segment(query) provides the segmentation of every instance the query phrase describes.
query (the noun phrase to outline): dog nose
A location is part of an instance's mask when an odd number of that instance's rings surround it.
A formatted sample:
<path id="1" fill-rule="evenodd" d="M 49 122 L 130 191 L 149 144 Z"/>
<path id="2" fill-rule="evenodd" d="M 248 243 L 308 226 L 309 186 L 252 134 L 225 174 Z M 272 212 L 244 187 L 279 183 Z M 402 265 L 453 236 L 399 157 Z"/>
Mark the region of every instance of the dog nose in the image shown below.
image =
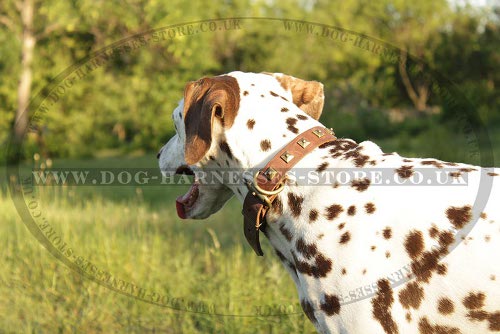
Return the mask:
<path id="1" fill-rule="evenodd" d="M 156 158 L 157 156 L 157 159 L 159 159 L 161 155 L 162 151 L 162 149 L 160 149 L 159 153 L 158 151 Z"/>

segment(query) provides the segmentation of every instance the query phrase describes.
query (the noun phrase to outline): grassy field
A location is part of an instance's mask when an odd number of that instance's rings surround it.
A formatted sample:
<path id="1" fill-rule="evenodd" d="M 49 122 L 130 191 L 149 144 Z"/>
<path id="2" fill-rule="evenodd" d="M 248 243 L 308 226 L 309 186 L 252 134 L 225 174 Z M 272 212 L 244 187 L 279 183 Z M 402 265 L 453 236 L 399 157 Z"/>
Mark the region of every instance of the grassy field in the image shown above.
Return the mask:
<path id="1" fill-rule="evenodd" d="M 232 199 L 223 210 L 206 221 L 182 221 L 176 216 L 174 199 L 187 188 L 162 186 L 52 187 L 40 187 L 36 190 L 43 215 L 54 232 L 72 248 L 74 256 L 119 279 L 133 284 L 139 288 L 162 296 L 163 306 L 154 305 L 111 290 L 74 271 L 50 254 L 27 229 L 5 190 L 4 169 L 0 173 L 0 236 L 2 269 L 0 273 L 0 332 L 43 333 L 148 333 L 315 333 L 314 329 L 302 313 L 293 282 L 270 249 L 267 241 L 263 241 L 265 257 L 257 258 L 246 243 L 242 231 L 241 205 Z M 91 160 L 55 160 L 53 167 L 157 167 L 154 154 L 135 157 L 100 158 Z M 449 150 L 449 146 L 437 140 L 434 145 L 422 145 L 411 139 L 410 144 L 393 141 L 381 142 L 384 151 L 396 150 L 405 155 L 423 156 L 450 155 L 467 156 L 459 149 Z M 498 132 L 493 132 L 493 145 L 498 148 L 500 140 Z M 496 149 L 495 158 L 500 157 Z"/>
<path id="2" fill-rule="evenodd" d="M 160 294 L 168 307 L 184 309 L 180 311 L 167 307 L 154 305 L 113 291 L 100 285 L 72 270 L 49 253 L 26 228 L 4 190 L 0 196 L 0 235 L 2 267 L 0 274 L 0 295 L 4 301 L 0 305 L 0 332 L 61 333 L 73 332 L 82 333 L 137 333 L 152 332 L 175 333 L 314 333 L 313 328 L 301 311 L 293 282 L 264 241 L 266 257 L 258 259 L 243 238 L 240 204 L 234 199 L 220 212 L 206 221 L 180 221 L 175 212 L 174 198 L 187 189 L 180 187 L 145 186 L 141 188 L 125 186 L 109 187 L 39 187 L 37 191 L 43 214 L 52 228 L 72 248 L 74 253 L 117 278 L 134 284 L 140 288 Z M 152 155 L 138 158 L 111 158 L 86 161 L 55 161 L 54 166 L 156 167 L 156 161 Z M 206 313 L 194 313 L 188 311 L 203 311 Z"/>

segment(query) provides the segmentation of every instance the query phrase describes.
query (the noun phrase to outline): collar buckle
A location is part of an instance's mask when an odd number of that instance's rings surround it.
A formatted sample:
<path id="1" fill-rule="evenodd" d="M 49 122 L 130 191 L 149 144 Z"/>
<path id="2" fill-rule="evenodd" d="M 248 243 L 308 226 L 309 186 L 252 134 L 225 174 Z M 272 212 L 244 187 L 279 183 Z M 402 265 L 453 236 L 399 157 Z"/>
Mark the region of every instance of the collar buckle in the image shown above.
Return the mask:
<path id="1" fill-rule="evenodd" d="M 269 209 L 272 205 L 271 200 L 269 197 L 278 195 L 284 188 L 287 177 L 286 174 L 282 181 L 276 189 L 270 191 L 260 188 L 258 181 L 258 177 L 261 171 L 257 171 L 254 175 L 252 182 L 248 180 L 244 182 L 251 193 L 262 201 Z"/>

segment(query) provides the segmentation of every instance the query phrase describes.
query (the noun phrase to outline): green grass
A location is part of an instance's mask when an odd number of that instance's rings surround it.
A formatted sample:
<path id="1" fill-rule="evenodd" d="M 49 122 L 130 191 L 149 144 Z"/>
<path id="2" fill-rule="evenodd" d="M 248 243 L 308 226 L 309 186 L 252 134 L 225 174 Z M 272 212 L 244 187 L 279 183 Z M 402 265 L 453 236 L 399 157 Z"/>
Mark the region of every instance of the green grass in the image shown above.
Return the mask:
<path id="1" fill-rule="evenodd" d="M 153 186 L 141 187 L 116 186 L 112 187 L 38 187 L 37 192 L 42 214 L 53 229 L 73 250 L 75 256 L 80 256 L 113 276 L 169 298 L 183 299 L 183 303 L 173 302 L 167 304 L 185 310 L 180 312 L 167 307 L 150 304 L 118 293 L 98 284 L 74 271 L 50 254 L 29 231 L 19 216 L 11 200 L 4 192 L 0 192 L 0 235 L 2 267 L 0 274 L 0 313 L 0 331 L 40 333 L 115 333 L 163 332 L 168 333 L 315 333 L 314 329 L 302 313 L 293 282 L 272 252 L 267 241 L 263 241 L 265 258 L 258 258 L 246 243 L 242 231 L 242 220 L 239 203 L 234 199 L 220 212 L 206 221 L 180 221 L 175 212 L 174 198 L 185 190 L 179 187 Z M 155 167 L 155 157 L 146 156 L 126 159 L 112 158 L 83 161 L 54 161 L 54 167 L 68 166 L 89 167 L 103 166 L 110 167 Z M 200 314 L 185 311 L 190 302 L 207 305 L 208 313 Z M 292 313 L 288 315 L 267 317 L 262 315 Z M 243 315 L 248 316 L 221 316 L 213 313 Z"/>

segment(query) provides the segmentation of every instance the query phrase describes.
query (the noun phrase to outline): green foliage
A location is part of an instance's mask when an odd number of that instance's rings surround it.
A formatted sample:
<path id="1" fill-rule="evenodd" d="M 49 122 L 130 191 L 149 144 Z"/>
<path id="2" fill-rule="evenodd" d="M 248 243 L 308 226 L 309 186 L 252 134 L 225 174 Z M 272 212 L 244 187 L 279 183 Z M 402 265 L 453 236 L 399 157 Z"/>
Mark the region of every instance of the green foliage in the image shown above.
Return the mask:
<path id="1" fill-rule="evenodd" d="M 345 135 L 356 139 L 397 137 L 404 132 L 396 131 L 399 127 L 416 129 L 412 124 L 426 118 L 437 124 L 452 119 L 458 110 L 471 110 L 472 122 L 477 124 L 486 119 L 498 122 L 500 106 L 498 56 L 500 45 L 498 11 L 465 7 L 452 8 L 447 1 L 411 2 L 386 0 L 368 3 L 355 0 L 343 1 L 290 2 L 274 3 L 240 0 L 218 4 L 152 1 L 138 1 L 122 4 L 86 0 L 76 2 L 36 1 L 34 22 L 37 39 L 33 69 L 33 94 L 48 94 L 46 87 L 63 70 L 122 38 L 152 29 L 196 20 L 232 16 L 263 16 L 306 20 L 334 25 L 386 40 L 422 59 L 428 65 L 422 66 L 413 58 L 409 58 L 406 67 L 417 95 L 429 87 L 431 68 L 458 83 L 458 94 L 468 98 L 458 106 L 450 106 L 431 88 L 426 101 L 427 107 L 442 112 L 442 118 L 417 115 L 397 63 L 391 62 L 359 46 L 333 39 L 327 26 L 315 26 L 312 31 L 307 23 L 293 22 L 287 30 L 282 21 L 243 20 L 234 28 L 192 33 L 173 28 L 174 37 L 145 42 L 136 49 L 116 54 L 78 81 L 51 106 L 50 110 L 26 142 L 25 157 L 38 150 L 44 156 L 75 157 L 90 156 L 101 150 L 119 150 L 124 153 L 139 150 L 154 150 L 171 135 L 173 130 L 169 114 L 182 96 L 183 87 L 186 82 L 207 75 L 214 75 L 234 70 L 282 72 L 309 79 L 319 80 L 325 84 L 326 103 L 323 121 L 333 126 L 340 124 L 346 131 Z M 12 0 L 0 4 L 0 17 L 9 18 L 0 22 L 0 75 L 5 79 L 0 86 L 0 142 L 5 141 L 14 121 L 18 78 L 20 73 L 21 29 L 18 9 Z M 394 123 L 389 116 L 392 109 L 403 115 L 404 123 Z"/>

